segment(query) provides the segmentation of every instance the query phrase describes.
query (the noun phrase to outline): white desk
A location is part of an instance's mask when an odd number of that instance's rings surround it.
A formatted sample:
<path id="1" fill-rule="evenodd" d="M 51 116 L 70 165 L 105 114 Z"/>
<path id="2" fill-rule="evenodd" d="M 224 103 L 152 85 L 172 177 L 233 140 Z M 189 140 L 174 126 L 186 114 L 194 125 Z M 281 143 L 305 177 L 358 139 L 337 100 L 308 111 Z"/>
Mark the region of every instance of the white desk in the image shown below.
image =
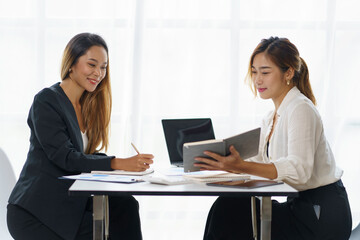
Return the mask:
<path id="1" fill-rule="evenodd" d="M 282 184 L 252 189 L 243 189 L 223 187 L 214 187 L 203 184 L 191 184 L 167 186 L 165 185 L 152 184 L 145 182 L 128 184 L 110 183 L 106 182 L 86 181 L 76 180 L 69 190 L 69 194 L 72 196 L 93 196 L 94 240 L 100 240 L 104 239 L 104 235 L 107 235 L 105 226 L 107 213 L 107 196 L 151 195 L 182 196 L 221 196 L 244 197 L 259 197 L 261 202 L 260 208 L 261 230 L 261 240 L 270 240 L 271 236 L 271 196 L 298 196 L 298 191 L 286 184 Z"/>

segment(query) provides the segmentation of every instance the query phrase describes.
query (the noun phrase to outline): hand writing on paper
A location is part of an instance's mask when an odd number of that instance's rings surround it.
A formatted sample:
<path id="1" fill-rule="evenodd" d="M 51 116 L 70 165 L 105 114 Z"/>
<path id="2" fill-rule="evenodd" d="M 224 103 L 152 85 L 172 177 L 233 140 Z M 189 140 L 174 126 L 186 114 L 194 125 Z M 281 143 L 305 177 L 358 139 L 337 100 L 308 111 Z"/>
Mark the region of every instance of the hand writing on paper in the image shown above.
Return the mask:
<path id="1" fill-rule="evenodd" d="M 141 172 L 139 171 L 144 171 L 150 167 L 150 164 L 153 164 L 153 160 L 154 156 L 151 154 L 138 154 L 134 156 L 129 158 L 122 158 L 124 159 L 119 158 L 115 158 L 111 160 L 111 168 L 115 170 L 136 171 Z"/>

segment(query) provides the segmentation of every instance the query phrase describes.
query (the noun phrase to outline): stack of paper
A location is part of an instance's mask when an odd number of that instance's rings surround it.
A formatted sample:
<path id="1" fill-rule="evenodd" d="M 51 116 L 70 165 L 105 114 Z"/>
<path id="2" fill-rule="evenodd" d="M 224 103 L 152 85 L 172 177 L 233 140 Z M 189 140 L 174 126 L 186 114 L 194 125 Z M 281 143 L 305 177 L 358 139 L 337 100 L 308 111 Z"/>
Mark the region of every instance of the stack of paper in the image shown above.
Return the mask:
<path id="1" fill-rule="evenodd" d="M 133 183 L 142 181 L 139 177 L 133 176 L 115 175 L 103 174 L 83 173 L 82 174 L 66 176 L 61 177 L 60 179 L 69 179 L 76 180 L 95 181 L 107 182 L 126 183 Z"/>
<path id="2" fill-rule="evenodd" d="M 222 181 L 228 181 L 243 180 L 250 179 L 250 175 L 240 174 L 231 173 L 223 171 L 196 171 L 198 172 L 194 172 L 186 173 L 183 176 L 183 177 L 190 180 L 194 182 L 201 182 L 206 183 Z"/>
<path id="3" fill-rule="evenodd" d="M 82 180 L 91 181 L 114 182 L 119 183 L 132 183 L 139 182 L 143 181 L 141 176 L 149 174 L 154 172 L 154 170 L 152 169 L 147 169 L 146 171 L 140 172 L 135 172 L 119 170 L 107 171 L 93 171 L 90 173 L 84 173 L 76 175 L 64 176 L 60 178 L 62 179 Z"/>

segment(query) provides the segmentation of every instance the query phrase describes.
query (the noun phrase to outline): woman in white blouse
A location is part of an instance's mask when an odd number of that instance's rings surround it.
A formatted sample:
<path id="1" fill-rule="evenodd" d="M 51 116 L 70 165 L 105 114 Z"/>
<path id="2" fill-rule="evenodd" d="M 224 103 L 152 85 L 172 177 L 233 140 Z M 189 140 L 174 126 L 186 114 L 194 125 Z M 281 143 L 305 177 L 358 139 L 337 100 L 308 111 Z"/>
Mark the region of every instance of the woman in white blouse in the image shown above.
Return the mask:
<path id="1" fill-rule="evenodd" d="M 203 169 L 212 170 L 218 169 L 232 172 L 245 173 L 283 181 L 300 191 L 298 198 L 288 198 L 285 203 L 272 202 L 272 239 L 280 240 L 284 239 L 297 240 L 325 240 L 329 239 L 342 240 L 348 239 L 351 231 L 352 223 L 351 214 L 346 191 L 341 181 L 342 171 L 336 165 L 334 157 L 325 136 L 321 118 L 315 106 L 316 102 L 310 85 L 308 69 L 305 62 L 299 55 L 297 48 L 288 39 L 273 37 L 261 41 L 254 51 L 250 59 L 247 79 L 255 95 L 259 94 L 262 99 L 272 99 L 275 109 L 266 116 L 262 122 L 259 155 L 254 158 L 244 161 L 234 147 L 230 147 L 231 154 L 225 157 L 209 152 L 205 152 L 208 156 L 217 160 L 215 161 L 204 158 L 196 158 L 200 163 L 194 165 Z M 210 210 L 203 239 L 252 239 L 250 198 L 237 198 L 219 197 Z"/>

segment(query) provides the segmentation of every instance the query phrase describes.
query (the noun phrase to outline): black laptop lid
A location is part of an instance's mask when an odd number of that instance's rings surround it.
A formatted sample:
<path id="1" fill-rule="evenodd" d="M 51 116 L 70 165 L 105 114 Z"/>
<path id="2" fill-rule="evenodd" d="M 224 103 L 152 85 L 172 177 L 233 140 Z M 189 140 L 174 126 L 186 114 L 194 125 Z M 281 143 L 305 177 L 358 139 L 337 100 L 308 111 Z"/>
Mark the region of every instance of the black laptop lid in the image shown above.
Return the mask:
<path id="1" fill-rule="evenodd" d="M 184 143 L 189 142 L 200 141 L 204 140 L 215 139 L 211 118 L 197 118 L 195 119 L 163 119 L 162 122 L 165 138 L 170 160 L 171 164 L 178 164 L 183 162 L 183 155 L 182 151 Z"/>

